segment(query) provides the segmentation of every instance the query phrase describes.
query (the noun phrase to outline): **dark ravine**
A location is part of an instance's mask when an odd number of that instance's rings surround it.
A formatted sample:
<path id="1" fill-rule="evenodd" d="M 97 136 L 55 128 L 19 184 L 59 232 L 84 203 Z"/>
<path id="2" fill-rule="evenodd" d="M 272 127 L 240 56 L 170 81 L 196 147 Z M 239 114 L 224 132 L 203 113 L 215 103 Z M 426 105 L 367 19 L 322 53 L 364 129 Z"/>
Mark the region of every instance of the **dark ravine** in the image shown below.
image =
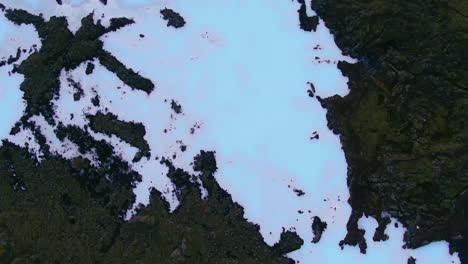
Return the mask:
<path id="1" fill-rule="evenodd" d="M 406 247 L 416 248 L 434 241 L 445 240 L 449 242 L 451 252 L 458 252 L 462 263 L 468 263 L 468 145 L 468 128 L 466 124 L 468 112 L 468 80 L 467 55 L 468 6 L 466 1 L 408 1 L 386 0 L 356 1 L 344 0 L 312 0 L 312 7 L 323 20 L 334 35 L 337 45 L 344 53 L 359 60 L 355 65 L 340 61 L 338 67 L 349 80 L 350 93 L 344 97 L 318 98 L 327 111 L 328 126 L 340 136 L 348 165 L 348 182 L 352 212 L 348 225 L 348 233 L 341 244 L 359 245 L 365 253 L 364 230 L 358 229 L 357 221 L 363 214 L 373 216 L 379 223 L 373 240 L 386 240 L 383 230 L 389 221 L 381 213 L 385 212 L 401 221 L 407 229 L 405 236 Z"/>

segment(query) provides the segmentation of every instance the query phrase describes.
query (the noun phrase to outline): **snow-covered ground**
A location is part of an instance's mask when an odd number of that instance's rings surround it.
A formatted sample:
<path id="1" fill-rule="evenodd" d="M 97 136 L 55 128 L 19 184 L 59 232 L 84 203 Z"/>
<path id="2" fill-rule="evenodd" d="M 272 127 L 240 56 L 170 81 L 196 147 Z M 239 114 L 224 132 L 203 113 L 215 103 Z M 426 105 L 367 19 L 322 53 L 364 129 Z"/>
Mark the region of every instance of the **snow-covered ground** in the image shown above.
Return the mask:
<path id="1" fill-rule="evenodd" d="M 22 8 L 35 13 L 42 12 L 46 18 L 55 15 L 67 15 L 71 30 L 79 29 L 80 19 L 91 12 L 105 24 L 112 17 L 124 16 L 133 18 L 136 23 L 103 37 L 104 47 L 121 61 L 155 83 L 156 89 L 149 95 L 140 91 L 133 91 L 95 60 L 96 68 L 91 75 L 85 75 L 85 64 L 70 72 L 62 72 L 61 98 L 54 102 L 60 120 L 67 124 L 76 124 L 82 127 L 88 122 L 83 116 L 101 110 L 115 113 L 122 120 L 142 122 L 147 130 L 146 138 L 151 148 L 151 159 L 144 158 L 132 166 L 143 176 L 143 181 L 136 187 L 137 203 L 148 203 L 149 188 L 154 186 L 163 193 L 173 209 L 178 205 L 177 198 L 172 194 L 173 186 L 166 176 L 167 170 L 155 157 L 165 157 L 173 160 L 174 165 L 193 173 L 190 163 L 200 150 L 215 150 L 219 169 L 216 175 L 217 180 L 245 210 L 245 218 L 259 224 L 265 241 L 271 245 L 278 241 L 282 228 L 295 230 L 305 241 L 304 247 L 288 255 L 302 263 L 406 263 L 409 256 L 415 257 L 419 263 L 460 263 L 456 255 L 449 255 L 447 242 L 439 242 L 414 250 L 402 249 L 404 228 L 394 226 L 395 219 L 385 232 L 391 237 L 387 242 L 373 242 L 372 236 L 377 225 L 373 218 L 362 218 L 360 224 L 366 231 L 368 254 L 360 254 L 357 247 L 345 247 L 342 251 L 337 243 L 346 235 L 346 225 L 351 209 L 347 202 L 349 194 L 346 184 L 346 163 L 339 139 L 327 127 L 326 112 L 315 97 L 309 97 L 307 90 L 312 82 L 318 96 L 347 95 L 347 80 L 335 66 L 339 60 L 354 61 L 343 56 L 334 43 L 333 37 L 321 20 L 316 32 L 306 32 L 299 29 L 297 11 L 300 5 L 293 1 L 263 0 L 130 0 L 110 1 L 105 7 L 98 0 L 64 1 L 61 7 L 53 0 L 7 0 L 1 2 L 8 6 Z M 14 137 L 6 135 L 24 108 L 19 87 L 23 76 L 16 74 L 8 77 L 9 65 L 0 68 L 0 109 L 4 114 L 0 115 L 0 137 L 20 141 L 28 135 L 28 131 L 23 131 Z M 32 27 L 13 25 L 0 16 L 0 57 L 12 55 L 18 46 L 29 47 L 39 41 Z M 42 117 L 34 117 L 33 121 L 40 125 L 43 132 L 53 143 L 52 151 L 71 157 L 78 154 L 71 143 L 59 143 Z M 182 29 L 168 28 L 158 11 L 166 7 L 171 8 L 182 15 L 187 23 Z M 137 150 L 117 138 L 94 133 L 95 138 L 108 140 L 126 160 L 131 161 Z M 329 223 L 320 242 L 316 244 L 311 243 L 313 236 L 311 226 L 314 215 Z M 65 84 L 68 77 L 80 82 L 85 95 L 78 103 L 73 100 L 73 91 Z M 182 113 L 176 114 L 171 108 L 172 99 L 182 106 Z M 102 98 L 100 107 L 93 106 L 90 99 L 97 94 Z M 181 151 L 181 145 L 187 146 L 186 151 Z M 299 197 L 299 189 L 305 193 Z"/>
<path id="2" fill-rule="evenodd" d="M 0 68 L 0 139 L 5 138 L 9 133 L 11 128 L 18 119 L 22 116 L 22 112 L 25 108 L 25 105 L 22 99 L 22 93 L 19 89 L 20 84 L 24 79 L 22 75 L 15 74 L 11 74 L 11 71 L 14 65 L 6 65 Z M 36 49 L 39 49 L 41 44 L 36 31 L 32 25 L 19 27 L 10 22 L 2 15 L 0 15 L 0 61 L 6 61 L 11 56 L 15 57 L 17 53 L 18 48 L 24 49 L 28 52 L 22 52 L 19 59 L 16 63 L 19 63 L 27 57 L 33 45 L 37 45 Z"/>

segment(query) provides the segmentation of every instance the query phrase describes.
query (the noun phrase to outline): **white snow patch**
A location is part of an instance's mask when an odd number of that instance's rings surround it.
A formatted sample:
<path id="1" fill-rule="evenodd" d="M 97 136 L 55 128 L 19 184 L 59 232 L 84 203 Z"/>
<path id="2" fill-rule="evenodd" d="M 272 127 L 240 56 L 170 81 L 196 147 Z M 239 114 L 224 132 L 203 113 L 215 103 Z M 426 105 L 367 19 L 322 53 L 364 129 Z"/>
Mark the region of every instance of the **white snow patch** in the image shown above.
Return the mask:
<path id="1" fill-rule="evenodd" d="M 13 65 L 6 65 L 0 67 L 0 98 L 0 140 L 4 139 L 9 134 L 10 130 L 14 124 L 21 116 L 25 108 L 25 104 L 22 98 L 23 93 L 20 91 L 19 87 L 24 78 L 19 74 L 12 74 Z M 36 30 L 31 26 L 17 26 L 7 20 L 0 10 L 0 61 L 6 61 L 11 56 L 15 57 L 17 53 L 17 48 L 26 49 L 27 53 L 21 52 L 20 59 L 13 64 L 20 64 L 28 55 L 30 50 L 35 43 L 38 50 L 40 47 L 40 42 Z"/>
<path id="2" fill-rule="evenodd" d="M 39 159 L 37 160 L 41 160 L 42 153 L 40 153 L 40 146 L 35 140 L 35 138 L 30 129 L 21 129 L 17 134 L 13 136 L 11 135 L 7 135 L 4 139 L 16 145 L 25 148 L 29 148 L 27 149 Z"/>

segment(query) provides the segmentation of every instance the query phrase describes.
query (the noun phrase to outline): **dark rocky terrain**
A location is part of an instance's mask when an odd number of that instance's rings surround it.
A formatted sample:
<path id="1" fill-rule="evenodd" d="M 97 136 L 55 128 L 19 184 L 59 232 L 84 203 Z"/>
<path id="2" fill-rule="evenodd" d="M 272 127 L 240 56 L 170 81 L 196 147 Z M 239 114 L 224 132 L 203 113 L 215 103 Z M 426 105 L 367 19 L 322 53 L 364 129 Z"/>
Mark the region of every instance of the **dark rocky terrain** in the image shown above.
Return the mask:
<path id="1" fill-rule="evenodd" d="M 318 243 L 327 227 L 327 223 L 326 222 L 321 220 L 320 217 L 315 216 L 313 219 L 312 228 L 314 236 L 312 242 L 314 243 Z"/>
<path id="2" fill-rule="evenodd" d="M 99 132 L 110 136 L 114 135 L 120 138 L 124 141 L 133 146 L 139 149 L 139 151 L 135 156 L 133 162 L 137 162 L 143 157 L 151 158 L 149 143 L 143 138 L 146 134 L 146 129 L 142 123 L 128 122 L 119 120 L 117 116 L 111 113 L 107 113 L 105 114 L 99 111 L 94 115 L 88 115 L 89 123 L 90 128 L 96 132 Z"/>
<path id="3" fill-rule="evenodd" d="M 336 43 L 342 51 L 358 60 L 356 64 L 341 62 L 337 65 L 349 79 L 350 94 L 343 98 L 336 96 L 320 100 L 323 106 L 328 109 L 327 118 L 331 129 L 340 135 L 348 165 L 348 181 L 351 197 L 349 201 L 353 211 L 348 223 L 348 234 L 341 244 L 359 245 L 364 253 L 366 246 L 362 230 L 358 229 L 357 221 L 364 214 L 374 216 L 380 222 L 374 237 L 375 241 L 388 239 L 382 231 L 390 220 L 381 216 L 383 211 L 400 220 L 408 230 L 405 236 L 406 246 L 412 248 L 423 246 L 433 241 L 446 240 L 450 242 L 451 251 L 459 252 L 462 263 L 468 263 L 468 132 L 466 123 L 468 112 L 468 40 L 468 2 L 459 0 L 451 1 L 421 1 L 374 0 L 364 1 L 340 0 L 312 0 L 312 6 L 335 36 Z"/>
<path id="4" fill-rule="evenodd" d="M 69 161 L 57 156 L 51 156 L 39 163 L 28 151 L 7 142 L 0 148 L 0 188 L 2 195 L 0 202 L 0 263 L 234 263 L 295 263 L 281 255 L 299 248 L 303 242 L 294 232 L 283 233 L 281 242 L 271 248 L 265 244 L 257 226 L 246 221 L 243 217 L 243 209 L 231 199 L 230 195 L 218 185 L 212 174 L 217 170 L 214 152 L 202 152 L 194 159 L 195 169 L 202 173 L 202 184 L 208 191 L 208 198 L 202 200 L 198 184 L 191 181 L 192 175 L 167 163 L 170 170 L 169 175 L 177 187 L 182 204 L 171 214 L 168 205 L 159 192 L 153 189 L 149 206 L 140 207 L 137 214 L 128 221 L 123 221 L 124 214 L 134 201 L 133 186 L 141 177 L 126 164 L 113 155 L 111 147 L 104 142 L 94 142 L 86 132 L 74 127 L 61 127 L 57 133 L 66 136 L 79 145 L 83 153 L 90 148 L 96 148 L 102 167 L 93 167 L 88 160 L 79 157 Z"/>
<path id="5" fill-rule="evenodd" d="M 32 54 L 13 70 L 24 75 L 25 79 L 20 88 L 24 93 L 24 99 L 27 103 L 26 110 L 23 121 L 34 115 L 42 114 L 48 123 L 54 124 L 54 113 L 51 101 L 54 97 L 58 97 L 60 85 L 59 80 L 60 72 L 64 69 L 68 71 L 76 68 L 82 63 L 98 58 L 102 65 L 114 73 L 125 83 L 134 89 L 138 89 L 149 93 L 154 89 L 154 85 L 151 81 L 128 69 L 119 61 L 108 52 L 102 49 L 103 43 L 98 37 L 133 23 L 133 20 L 125 18 L 112 19 L 109 27 L 104 27 L 100 23 L 94 24 L 92 15 L 83 18 L 81 27 L 74 35 L 68 28 L 68 23 L 64 17 L 51 17 L 48 22 L 40 15 L 34 15 L 22 10 L 6 9 L 5 14 L 6 18 L 17 25 L 26 24 L 31 24 L 35 27 L 42 42 L 42 46 L 39 51 Z"/>
<path id="6" fill-rule="evenodd" d="M 183 27 L 186 23 L 185 19 L 178 13 L 172 10 L 172 9 L 165 8 L 161 10 L 160 11 L 161 15 L 162 15 L 164 20 L 167 20 L 167 26 L 170 27 L 179 28 Z"/>

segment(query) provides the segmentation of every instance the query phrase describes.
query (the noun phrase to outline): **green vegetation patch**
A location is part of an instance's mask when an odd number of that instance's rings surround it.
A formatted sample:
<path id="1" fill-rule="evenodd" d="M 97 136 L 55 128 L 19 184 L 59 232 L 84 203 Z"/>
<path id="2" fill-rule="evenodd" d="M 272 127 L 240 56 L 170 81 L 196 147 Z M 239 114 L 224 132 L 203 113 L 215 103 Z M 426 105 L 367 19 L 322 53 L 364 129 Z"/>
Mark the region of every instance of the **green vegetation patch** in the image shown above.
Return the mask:
<path id="1" fill-rule="evenodd" d="M 165 8 L 161 10 L 160 11 L 161 15 L 162 15 L 164 20 L 167 20 L 167 26 L 169 27 L 171 26 L 175 28 L 179 28 L 183 27 L 186 23 L 184 18 L 178 13 L 172 10 L 172 9 Z"/>
<path id="2" fill-rule="evenodd" d="M 154 84 L 149 80 L 140 76 L 132 70 L 126 68 L 114 57 L 102 49 L 104 43 L 98 38 L 105 34 L 130 24 L 134 21 L 126 18 L 113 18 L 109 27 L 102 26 L 100 22 L 94 23 L 92 14 L 82 19 L 82 27 L 74 34 L 69 30 L 67 20 L 63 17 L 52 17 L 47 21 L 40 15 L 33 15 L 24 10 L 12 9 L 6 9 L 5 14 L 7 19 L 18 25 L 25 24 L 30 24 L 35 27 L 42 42 L 42 46 L 39 51 L 33 53 L 14 70 L 19 73 L 23 74 L 25 78 L 19 89 L 24 92 L 24 98 L 27 103 L 26 110 L 23 120 L 27 120 L 30 116 L 42 114 L 48 123 L 54 124 L 54 112 L 50 101 L 54 98 L 58 98 L 60 86 L 59 77 L 62 70 L 70 70 L 77 67 L 82 63 L 98 57 L 104 66 L 114 73 L 125 83 L 134 89 L 139 89 L 149 93 L 154 89 Z"/>
<path id="3" fill-rule="evenodd" d="M 466 124 L 468 112 L 468 77 L 467 58 L 468 6 L 466 1 L 413 1 L 381 0 L 361 1 L 339 0 L 313 0 L 312 6 L 334 34 L 337 44 L 345 53 L 357 58 L 359 62 L 355 64 L 341 62 L 337 65 L 349 79 L 350 94 L 343 98 L 336 96 L 319 101 L 328 109 L 327 116 L 330 128 L 340 135 L 348 165 L 348 181 L 351 197 L 349 201 L 353 209 L 352 215 L 348 223 L 348 234 L 342 244 L 360 245 L 361 250 L 365 252 L 364 230 L 358 229 L 357 220 L 364 214 L 374 216 L 380 223 L 373 240 L 386 240 L 383 230 L 389 221 L 381 216 L 381 212 L 387 212 L 401 221 L 408 230 L 405 236 L 406 246 L 411 248 L 423 246 L 433 241 L 448 240 L 452 251 L 458 251 L 463 262 L 468 262 L 468 219 L 466 214 L 468 194 L 468 128 Z"/>
<path id="4" fill-rule="evenodd" d="M 148 142 L 144 138 L 146 131 L 145 127 L 142 123 L 128 122 L 119 120 L 117 116 L 111 113 L 107 113 L 105 114 L 99 111 L 96 115 L 88 115 L 87 117 L 90 122 L 89 124 L 91 129 L 97 132 L 103 133 L 107 135 L 114 135 L 120 138 L 124 141 L 133 146 L 139 149 L 139 152 L 135 155 L 134 162 L 138 161 L 143 157 L 151 158 L 150 149 Z"/>
<path id="5" fill-rule="evenodd" d="M 125 165 L 115 157 L 106 164 L 105 151 L 98 148 L 106 149 L 105 143 L 92 142 L 81 129 L 70 127 L 61 127 L 59 134 L 64 134 L 74 142 L 83 142 L 80 146 L 82 152 L 94 145 L 102 166 L 93 167 L 88 159 L 77 158 L 68 161 L 54 155 L 39 163 L 25 150 L 5 141 L 0 150 L 0 189 L 2 196 L 0 203 L 0 262 L 5 263 L 186 263 L 192 264 L 217 263 L 250 264 L 263 263 L 268 264 L 295 263 L 282 255 L 300 247 L 303 242 L 295 233 L 289 231 L 282 234 L 282 240 L 272 248 L 265 244 L 259 232 L 259 226 L 245 221 L 243 208 L 233 201 L 230 195 L 218 185 L 213 175 L 216 170 L 214 152 L 202 152 L 193 160 L 209 196 L 202 200 L 199 185 L 193 181 L 194 176 L 174 167 L 169 161 L 164 161 L 169 168 L 169 176 L 176 184 L 181 204 L 174 212 L 169 213 L 169 206 L 158 191 L 152 190 L 149 206 L 140 206 L 136 215 L 127 222 L 123 222 L 123 214 L 133 204 L 134 196 L 131 187 L 135 179 L 134 172 L 128 171 Z M 122 182 L 118 178 L 127 180 Z"/>

